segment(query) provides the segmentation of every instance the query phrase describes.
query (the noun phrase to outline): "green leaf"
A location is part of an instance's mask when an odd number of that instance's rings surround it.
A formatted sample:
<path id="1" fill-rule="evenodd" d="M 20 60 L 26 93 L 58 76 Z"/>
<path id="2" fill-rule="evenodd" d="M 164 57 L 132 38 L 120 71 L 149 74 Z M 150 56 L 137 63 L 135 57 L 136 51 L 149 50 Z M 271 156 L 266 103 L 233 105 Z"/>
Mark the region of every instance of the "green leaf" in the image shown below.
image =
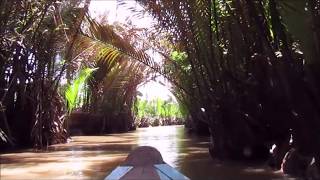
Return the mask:
<path id="1" fill-rule="evenodd" d="M 67 101 L 68 114 L 69 112 L 69 115 L 76 106 L 76 102 L 78 101 L 78 95 L 81 90 L 82 90 L 84 85 L 86 81 L 91 75 L 92 73 L 98 69 L 99 68 L 86 68 L 82 70 L 81 70 L 77 78 L 70 84 L 68 86 L 65 93 L 65 97 Z"/>

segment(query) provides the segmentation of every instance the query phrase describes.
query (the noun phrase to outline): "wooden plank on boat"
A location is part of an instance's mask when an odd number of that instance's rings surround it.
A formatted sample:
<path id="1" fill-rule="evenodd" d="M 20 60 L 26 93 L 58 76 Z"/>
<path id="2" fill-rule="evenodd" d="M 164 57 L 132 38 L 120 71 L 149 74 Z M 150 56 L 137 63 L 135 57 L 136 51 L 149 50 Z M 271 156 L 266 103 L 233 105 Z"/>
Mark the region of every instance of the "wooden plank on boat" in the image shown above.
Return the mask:
<path id="1" fill-rule="evenodd" d="M 119 180 L 133 168 L 132 166 L 119 166 L 111 172 L 104 180 Z"/>
<path id="2" fill-rule="evenodd" d="M 122 166 L 118 166 L 116 169 L 111 172 L 111 174 L 106 177 L 105 180 L 189 180 L 189 178 L 185 176 L 164 162 L 161 155 L 159 151 L 152 147 L 146 146 L 142 146 L 137 148 L 129 154 Z"/>
<path id="3" fill-rule="evenodd" d="M 133 167 L 140 166 L 151 166 L 155 164 L 160 164 L 165 163 L 163 160 L 161 155 L 159 151 L 156 149 L 152 147 L 148 146 L 141 146 L 137 148 L 128 155 L 123 165 L 130 166 L 135 166 Z"/>
<path id="4" fill-rule="evenodd" d="M 160 180 L 160 179 L 156 170 L 157 169 L 152 166 L 137 166 L 139 167 L 135 167 L 132 169 L 126 174 L 120 179 L 122 180 Z"/>
<path id="5" fill-rule="evenodd" d="M 175 169 L 167 164 L 155 164 L 157 165 L 153 165 L 164 174 L 170 178 L 170 179 L 175 180 L 189 180 L 189 178 L 185 176 Z"/>

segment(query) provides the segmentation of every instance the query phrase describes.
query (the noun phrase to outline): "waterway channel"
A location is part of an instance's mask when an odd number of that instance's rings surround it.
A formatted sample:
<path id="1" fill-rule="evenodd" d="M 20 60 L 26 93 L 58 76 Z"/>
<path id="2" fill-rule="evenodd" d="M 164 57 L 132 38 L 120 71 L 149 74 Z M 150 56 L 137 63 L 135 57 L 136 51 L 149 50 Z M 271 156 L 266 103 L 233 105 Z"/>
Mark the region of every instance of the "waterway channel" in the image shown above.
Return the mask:
<path id="1" fill-rule="evenodd" d="M 1 167 L 0 169 L 1 179 L 11 180 L 16 179 L 102 179 L 124 160 L 130 151 L 139 146 L 145 145 L 152 146 L 158 149 L 167 163 L 192 179 L 198 180 L 267 180 L 286 179 L 281 172 L 275 172 L 271 170 L 263 163 L 251 163 L 221 162 L 212 159 L 208 152 L 209 137 L 200 137 L 193 134 L 187 133 L 183 126 L 165 126 L 163 127 L 158 127 L 142 128 L 132 132 L 120 134 L 115 134 L 100 136 L 74 136 L 69 143 L 50 146 L 47 150 L 37 151 L 33 149 L 15 152 L 1 154 Z"/>

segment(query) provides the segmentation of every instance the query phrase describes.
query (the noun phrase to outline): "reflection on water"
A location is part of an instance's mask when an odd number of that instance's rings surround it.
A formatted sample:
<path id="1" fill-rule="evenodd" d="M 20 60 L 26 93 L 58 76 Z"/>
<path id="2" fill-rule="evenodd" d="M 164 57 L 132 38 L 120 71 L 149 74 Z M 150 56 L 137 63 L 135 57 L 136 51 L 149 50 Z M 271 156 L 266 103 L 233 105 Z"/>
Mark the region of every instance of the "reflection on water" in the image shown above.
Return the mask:
<path id="1" fill-rule="evenodd" d="M 117 134 L 102 136 L 79 136 L 73 137 L 72 143 L 50 146 L 47 151 L 37 152 L 31 150 L 14 153 L 7 153 L 1 155 L 0 179 L 102 179 L 114 168 L 120 164 L 131 150 L 138 146 L 147 145 L 157 148 L 161 153 L 165 161 L 192 179 L 201 179 L 234 180 L 239 179 L 254 180 L 283 179 L 281 173 L 275 173 L 269 170 L 260 164 L 248 164 L 246 165 L 228 162 L 221 163 L 213 161 L 208 154 L 208 138 L 191 135 L 187 134 L 182 126 L 172 126 L 168 127 L 161 127 L 143 128 L 131 133 Z"/>
<path id="2" fill-rule="evenodd" d="M 164 160 L 169 164 L 172 166 L 176 167 L 178 165 L 177 162 L 179 151 L 178 147 L 179 147 L 178 143 L 179 143 L 177 127 L 175 126 L 167 126 L 163 127 L 154 127 L 142 129 L 143 130 L 139 133 L 138 142 L 137 142 L 139 146 L 152 146 L 159 150 L 162 155 Z"/>

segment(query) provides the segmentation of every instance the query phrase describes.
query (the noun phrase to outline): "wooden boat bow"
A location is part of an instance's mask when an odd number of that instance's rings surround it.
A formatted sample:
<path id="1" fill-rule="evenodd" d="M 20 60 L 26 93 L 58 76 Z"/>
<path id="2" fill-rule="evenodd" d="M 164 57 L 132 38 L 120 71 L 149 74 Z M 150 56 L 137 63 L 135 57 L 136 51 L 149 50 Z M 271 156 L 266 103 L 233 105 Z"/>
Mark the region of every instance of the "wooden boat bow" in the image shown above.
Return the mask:
<path id="1" fill-rule="evenodd" d="M 123 164 L 114 169 L 104 180 L 189 180 L 189 178 L 184 175 L 163 161 L 161 154 L 158 150 L 152 147 L 148 146 L 140 146 L 131 152 L 126 159 Z"/>

